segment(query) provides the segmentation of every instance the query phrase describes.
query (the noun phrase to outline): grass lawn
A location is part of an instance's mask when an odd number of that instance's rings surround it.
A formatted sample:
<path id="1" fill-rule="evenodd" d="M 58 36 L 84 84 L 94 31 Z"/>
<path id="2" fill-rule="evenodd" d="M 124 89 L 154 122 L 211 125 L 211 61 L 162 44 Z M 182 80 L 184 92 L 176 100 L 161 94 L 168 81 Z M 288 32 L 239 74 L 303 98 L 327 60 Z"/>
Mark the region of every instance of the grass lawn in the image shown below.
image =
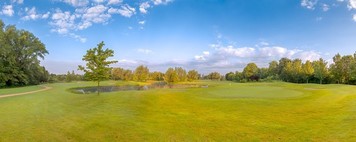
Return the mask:
<path id="1" fill-rule="evenodd" d="M 0 95 L 4 95 L 18 93 L 33 91 L 38 90 L 44 88 L 38 85 L 36 86 L 20 87 L 12 88 L 0 89 Z"/>
<path id="2" fill-rule="evenodd" d="M 99 97 L 95 94 L 74 94 L 68 91 L 69 88 L 92 85 L 96 84 L 91 82 L 82 82 L 49 84 L 53 89 L 33 94 L 0 99 L 0 141 L 142 141 L 323 141 L 356 141 L 356 86 L 337 85 L 295 84 L 276 82 L 278 83 L 250 83 L 214 82 L 207 81 L 197 83 L 209 84 L 209 88 L 161 89 L 156 89 L 144 91 L 127 91 L 107 93 L 102 93 Z M 0 90 L 0 92 L 15 93 L 21 89 L 26 90 L 32 87 Z M 127 84 L 124 82 L 119 82 L 107 81 L 102 85 Z"/>

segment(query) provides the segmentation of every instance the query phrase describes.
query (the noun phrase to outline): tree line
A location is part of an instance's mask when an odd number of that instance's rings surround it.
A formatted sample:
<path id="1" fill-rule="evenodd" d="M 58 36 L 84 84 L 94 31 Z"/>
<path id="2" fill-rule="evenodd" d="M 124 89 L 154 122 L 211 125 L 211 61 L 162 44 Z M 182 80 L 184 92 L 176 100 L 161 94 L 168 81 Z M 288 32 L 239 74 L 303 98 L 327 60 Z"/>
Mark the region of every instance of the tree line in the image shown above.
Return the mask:
<path id="1" fill-rule="evenodd" d="M 181 82 L 198 80 L 200 78 L 200 74 L 195 70 L 189 70 L 188 72 L 184 69 L 182 67 L 168 68 L 166 72 L 164 73 L 158 71 L 150 72 L 147 66 L 141 65 L 140 65 L 133 71 L 128 69 L 118 68 L 113 68 L 111 71 L 111 79 L 116 80 L 133 81 L 144 82 L 148 80 L 160 81 L 164 81 L 168 83 L 174 83 Z"/>
<path id="2" fill-rule="evenodd" d="M 310 82 L 324 84 L 336 83 L 349 84 L 356 84 L 356 53 L 353 55 L 349 55 L 341 56 L 340 54 L 336 54 L 333 58 L 333 63 L 328 66 L 328 62 L 321 58 L 319 60 L 302 62 L 302 59 L 296 59 L 282 58 L 278 61 L 273 61 L 269 63 L 269 67 L 265 68 L 258 68 L 255 63 L 250 63 L 244 68 L 242 72 L 237 71 L 235 72 L 230 72 L 225 75 L 225 79 L 231 81 L 243 82 L 252 81 L 262 81 L 281 80 L 286 82 L 301 83 L 308 83 Z"/>
<path id="3" fill-rule="evenodd" d="M 45 45 L 35 36 L 30 32 L 18 29 L 13 25 L 5 25 L 0 19 L 0 87 L 31 85 L 35 85 L 45 82 L 60 82 L 64 81 L 68 82 L 75 81 L 88 80 L 97 81 L 99 87 L 100 81 L 111 79 L 116 80 L 135 81 L 144 82 L 148 80 L 163 81 L 170 83 L 199 80 L 197 79 L 226 80 L 239 82 L 258 81 L 264 81 L 281 80 L 286 82 L 301 83 L 316 83 L 325 84 L 329 83 L 356 84 L 356 53 L 353 55 L 344 55 L 336 54 L 333 58 L 333 63 L 329 65 L 325 60 L 321 58 L 315 61 L 308 61 L 304 62 L 300 59 L 296 59 L 282 58 L 278 61 L 274 61 L 270 62 L 268 67 L 264 68 L 260 68 L 254 63 L 247 64 L 243 71 L 229 72 L 224 76 L 217 72 L 212 72 L 207 75 L 200 74 L 195 70 L 191 70 L 187 71 L 181 67 L 169 68 L 164 72 L 157 72 L 159 71 L 150 72 L 147 66 L 140 65 L 133 71 L 121 68 L 111 68 L 110 65 L 118 61 L 108 61 L 107 58 L 114 56 L 114 51 L 109 49 L 103 50 L 104 42 L 99 43 L 97 47 L 88 50 L 86 55 L 83 56 L 83 61 L 86 61 L 86 66 L 79 66 L 78 69 L 84 71 L 84 75 L 75 74 L 74 71 L 61 75 L 51 74 L 42 66 L 40 66 L 40 59 L 44 59 L 44 56 L 48 54 Z"/>
<path id="4" fill-rule="evenodd" d="M 42 66 L 41 67 L 39 59 L 43 59 L 48 52 L 46 49 L 44 44 L 35 36 L 30 32 L 25 30 L 21 30 L 17 29 L 14 25 L 5 25 L 0 19 L 0 87 L 20 86 L 29 85 L 34 85 L 39 84 L 43 82 L 47 82 L 49 78 L 49 74 L 47 70 Z"/>

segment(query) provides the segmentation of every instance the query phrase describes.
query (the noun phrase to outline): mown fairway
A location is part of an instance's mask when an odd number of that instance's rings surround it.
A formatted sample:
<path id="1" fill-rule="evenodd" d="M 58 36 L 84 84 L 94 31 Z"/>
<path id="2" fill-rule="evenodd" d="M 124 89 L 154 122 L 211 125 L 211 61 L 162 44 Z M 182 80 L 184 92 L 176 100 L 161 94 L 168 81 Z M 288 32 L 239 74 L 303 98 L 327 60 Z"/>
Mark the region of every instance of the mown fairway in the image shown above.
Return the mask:
<path id="1" fill-rule="evenodd" d="M 226 82 L 199 82 L 209 84 L 209 88 L 169 89 L 159 89 L 144 91 L 131 91 L 103 93 L 99 96 L 94 94 L 88 95 L 74 94 L 66 90 L 73 87 L 95 85 L 89 82 L 69 83 L 49 84 L 53 89 L 34 94 L 4 98 L 0 99 L 0 141 L 211 141 L 335 141 L 356 141 L 356 87 L 344 85 L 328 85 L 276 83 L 247 83 L 243 84 Z M 126 84 L 122 82 L 106 82 L 105 84 Z M 7 94 L 12 92 L 6 89 Z M 15 92 L 19 89 L 11 89 Z"/>

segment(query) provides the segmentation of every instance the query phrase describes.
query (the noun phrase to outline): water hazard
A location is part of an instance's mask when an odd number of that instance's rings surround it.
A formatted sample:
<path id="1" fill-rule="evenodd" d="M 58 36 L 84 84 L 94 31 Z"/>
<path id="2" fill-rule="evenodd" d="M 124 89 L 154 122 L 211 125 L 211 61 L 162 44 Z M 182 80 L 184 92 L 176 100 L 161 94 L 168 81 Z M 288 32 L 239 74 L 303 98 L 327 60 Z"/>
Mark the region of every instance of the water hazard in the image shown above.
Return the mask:
<path id="1" fill-rule="evenodd" d="M 130 85 L 112 86 L 100 86 L 99 88 L 95 86 L 78 88 L 73 88 L 70 90 L 74 93 L 82 94 L 86 94 L 97 93 L 99 89 L 100 92 L 110 92 L 125 91 L 129 91 L 134 90 L 136 91 L 153 89 L 166 88 L 201 88 L 199 87 L 205 88 L 208 86 L 206 85 L 188 84 L 175 84 L 175 85 L 164 83 L 166 82 L 158 82 L 148 85 L 141 86 L 139 85 Z"/>

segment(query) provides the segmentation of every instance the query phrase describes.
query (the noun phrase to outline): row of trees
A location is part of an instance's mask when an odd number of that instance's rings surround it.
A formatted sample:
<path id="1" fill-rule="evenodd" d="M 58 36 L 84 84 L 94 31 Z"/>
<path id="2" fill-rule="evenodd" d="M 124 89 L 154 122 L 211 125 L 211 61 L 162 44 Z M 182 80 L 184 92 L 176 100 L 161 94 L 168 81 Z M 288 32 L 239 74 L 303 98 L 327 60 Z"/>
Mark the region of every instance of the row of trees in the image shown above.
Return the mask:
<path id="1" fill-rule="evenodd" d="M 198 80 L 200 75 L 199 74 L 196 70 L 190 70 L 187 74 L 186 70 L 181 67 L 171 68 L 170 68 L 164 73 L 156 71 L 154 72 L 150 72 L 148 68 L 142 65 L 137 67 L 134 71 L 128 70 L 130 69 L 117 68 L 113 68 L 111 71 L 111 79 L 116 80 L 135 81 L 144 82 L 148 80 L 163 81 L 170 83 Z"/>
<path id="2" fill-rule="evenodd" d="M 312 61 L 307 61 L 303 63 L 301 59 L 294 59 L 282 58 L 278 61 L 274 61 L 270 62 L 268 68 L 258 68 L 255 63 L 250 63 L 246 66 L 242 72 L 230 72 L 225 75 L 226 80 L 243 82 L 246 81 L 259 81 L 260 79 L 265 80 L 280 80 L 288 82 L 299 83 L 308 83 L 311 81 L 317 83 L 335 83 L 356 84 L 356 53 L 353 55 L 348 55 L 342 56 L 338 54 L 334 56 L 333 61 L 334 63 L 329 66 L 325 60 L 321 58 L 318 60 L 311 62 Z"/>
<path id="3" fill-rule="evenodd" d="M 35 36 L 30 32 L 23 30 L 19 30 L 13 25 L 4 26 L 6 25 L 0 20 L 0 87 L 31 85 L 38 84 L 42 82 L 47 82 L 49 78 L 49 74 L 47 70 L 42 66 L 41 67 L 39 59 L 43 59 L 48 52 L 46 49 L 44 44 Z"/>
<path id="4" fill-rule="evenodd" d="M 99 96 L 100 92 L 100 82 L 106 80 L 110 78 L 110 71 L 111 73 L 111 78 L 117 80 L 133 80 L 137 81 L 144 82 L 151 78 L 155 80 L 164 80 L 168 83 L 173 83 L 181 81 L 185 81 L 187 80 L 192 81 L 198 79 L 199 75 L 197 71 L 193 70 L 189 71 L 187 75 L 186 71 L 182 67 L 173 68 L 169 68 L 165 74 L 157 72 L 150 73 L 148 68 L 142 65 L 137 67 L 134 72 L 132 71 L 120 68 L 113 68 L 115 69 L 110 68 L 110 65 L 117 62 L 117 61 L 110 60 L 112 61 L 106 60 L 110 57 L 114 57 L 114 51 L 109 49 L 104 49 L 104 42 L 101 42 L 94 48 L 87 50 L 87 53 L 83 56 L 82 60 L 87 62 L 85 66 L 78 65 L 78 70 L 81 70 L 85 72 L 84 77 L 89 80 L 97 82 L 97 92 Z M 68 76 L 70 76 L 68 72 Z"/>

